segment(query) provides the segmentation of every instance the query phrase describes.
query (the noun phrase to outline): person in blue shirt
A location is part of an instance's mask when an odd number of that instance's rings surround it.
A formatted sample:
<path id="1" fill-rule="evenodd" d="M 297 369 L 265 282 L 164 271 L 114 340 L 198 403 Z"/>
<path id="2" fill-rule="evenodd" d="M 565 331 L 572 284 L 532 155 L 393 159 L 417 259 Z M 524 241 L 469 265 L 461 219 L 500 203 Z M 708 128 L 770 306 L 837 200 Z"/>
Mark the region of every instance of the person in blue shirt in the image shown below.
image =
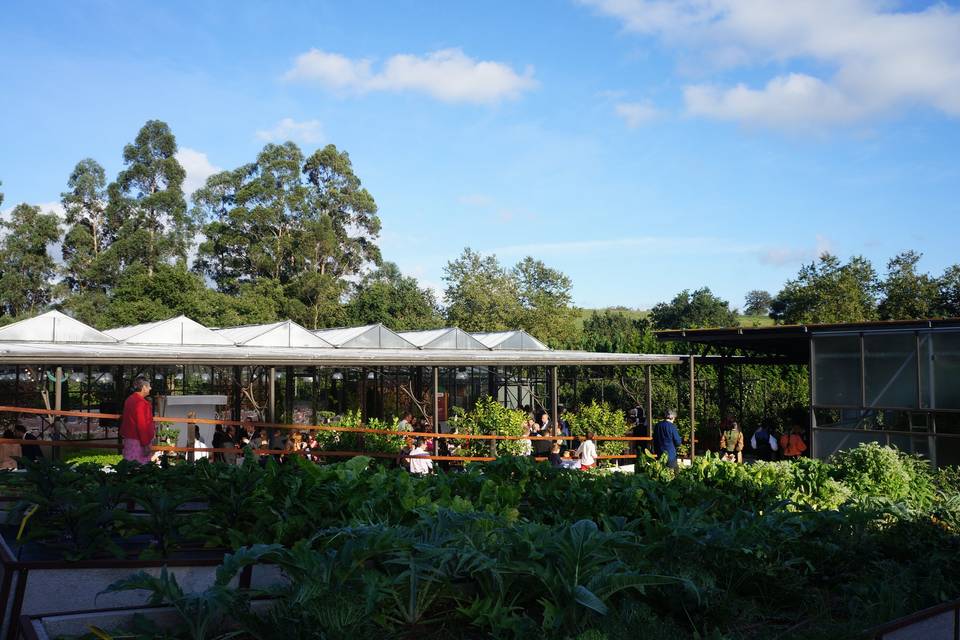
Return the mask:
<path id="1" fill-rule="evenodd" d="M 668 457 L 668 467 L 675 469 L 677 468 L 677 447 L 679 447 L 682 441 L 678 430 L 674 422 L 677 416 L 676 410 L 671 409 L 665 412 L 663 420 L 655 425 L 653 431 L 653 449 L 656 456 L 660 457 L 666 453 Z"/>

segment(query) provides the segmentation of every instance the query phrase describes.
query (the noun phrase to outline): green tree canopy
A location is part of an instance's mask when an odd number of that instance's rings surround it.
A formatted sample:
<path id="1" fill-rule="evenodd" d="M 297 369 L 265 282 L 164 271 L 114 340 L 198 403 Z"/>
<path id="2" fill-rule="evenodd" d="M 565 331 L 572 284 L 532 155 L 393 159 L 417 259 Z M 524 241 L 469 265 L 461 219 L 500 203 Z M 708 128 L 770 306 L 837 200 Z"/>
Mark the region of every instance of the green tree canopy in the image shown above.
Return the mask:
<path id="1" fill-rule="evenodd" d="M 182 190 L 185 172 L 175 157 L 177 146 L 175 138 L 168 125 L 158 120 L 150 120 L 140 129 L 133 143 L 125 146 L 123 152 L 124 168 L 109 186 L 105 234 L 115 238 L 106 251 L 113 270 L 112 284 L 119 282 L 125 270 L 133 265 L 146 267 L 148 274 L 152 274 L 161 264 L 177 261 L 185 263 L 195 227 L 189 216 Z"/>
<path id="2" fill-rule="evenodd" d="M 571 290 L 572 282 L 568 276 L 557 270 L 548 267 L 541 261 L 528 256 L 522 260 L 513 268 L 511 275 L 516 283 L 516 290 L 521 310 L 518 326 L 524 329 L 552 347 L 572 347 L 579 341 L 577 324 L 578 310 L 573 305 Z"/>
<path id="3" fill-rule="evenodd" d="M 803 323 L 824 323 L 868 321 L 877 318 L 877 292 L 878 286 L 876 273 L 869 261 L 861 256 L 854 256 L 845 265 L 833 254 L 824 253 L 817 261 L 802 267 L 796 278 L 788 281 L 772 302 L 770 316 L 778 322 L 790 324 Z"/>
<path id="4" fill-rule="evenodd" d="M 440 327 L 443 323 L 433 292 L 429 289 L 419 287 L 415 278 L 403 276 L 396 264 L 385 261 L 380 268 L 365 275 L 356 286 L 346 310 L 348 323 L 359 325 L 381 323 L 396 331 L 407 330 L 429 329 Z"/>
<path id="5" fill-rule="evenodd" d="M 233 297 L 208 288 L 200 276 L 186 269 L 185 264 L 159 264 L 150 276 L 145 265 L 132 265 L 113 291 L 108 303 L 98 316 L 97 323 L 101 328 L 123 326 L 168 319 L 177 315 L 185 315 L 207 326 L 230 326 L 244 324 L 273 322 L 280 317 L 281 303 L 276 298 L 277 292 L 266 286 L 246 285 Z"/>
<path id="6" fill-rule="evenodd" d="M 960 264 L 956 264 L 947 268 L 944 273 L 938 280 L 938 301 L 937 314 L 943 317 L 960 317 Z"/>
<path id="7" fill-rule="evenodd" d="M 56 265 L 47 248 L 61 239 L 58 216 L 53 213 L 43 213 L 39 207 L 20 203 L 11 212 L 9 220 L 0 221 L 3 237 L 0 243 L 0 307 L 5 315 L 13 317 L 41 313 L 53 300 Z"/>
<path id="8" fill-rule="evenodd" d="M 654 306 L 649 316 L 654 327 L 658 329 L 671 329 L 736 326 L 738 324 L 736 312 L 731 310 L 728 302 L 714 295 L 709 288 L 704 287 L 691 292 L 687 290 L 681 291 L 668 303 L 660 303 Z"/>
<path id="9" fill-rule="evenodd" d="M 108 227 L 106 223 L 106 178 L 104 168 L 94 160 L 87 158 L 77 163 L 68 180 L 68 190 L 60 195 L 66 215 L 67 231 L 62 245 L 64 282 L 70 291 L 79 292 L 103 289 L 108 274 L 104 273 L 103 254 L 116 237 L 116 230 Z"/>
<path id="10" fill-rule="evenodd" d="M 517 295 L 516 283 L 509 272 L 502 267 L 495 255 L 483 256 L 467 246 L 458 258 L 447 263 L 444 270 L 446 308 L 445 312 L 447 323 L 469 332 L 509 330 L 518 327 L 521 314 L 521 305 Z"/>
<path id="11" fill-rule="evenodd" d="M 253 163 L 214 175 L 193 196 L 195 216 L 205 221 L 204 232 L 206 239 L 199 247 L 195 269 L 213 280 L 220 292 L 235 294 L 245 285 L 266 278 L 280 285 L 289 299 L 286 306 L 292 318 L 313 329 L 340 323 L 345 319 L 341 301 L 349 281 L 367 265 L 380 263 L 380 252 L 375 243 L 380 227 L 376 204 L 353 171 L 348 154 L 329 144 L 306 159 L 297 145 L 291 142 L 266 145 Z"/>
<path id="12" fill-rule="evenodd" d="M 878 307 L 879 319 L 890 320 L 928 318 L 937 314 L 940 298 L 940 289 L 938 280 L 928 274 L 917 271 L 917 265 L 923 254 L 912 251 L 907 251 L 897 255 L 888 262 L 886 278 L 878 285 L 883 297 Z"/>
<path id="13" fill-rule="evenodd" d="M 582 339 L 582 349 L 589 351 L 608 353 L 654 353 L 659 350 L 651 331 L 650 321 L 644 318 L 630 318 L 621 311 L 607 309 L 600 312 L 594 312 L 583 322 Z"/>
<path id="14" fill-rule="evenodd" d="M 766 316 L 769 312 L 773 297 L 770 293 L 764 290 L 751 290 L 746 294 L 744 312 L 746 315 L 757 316 Z"/>

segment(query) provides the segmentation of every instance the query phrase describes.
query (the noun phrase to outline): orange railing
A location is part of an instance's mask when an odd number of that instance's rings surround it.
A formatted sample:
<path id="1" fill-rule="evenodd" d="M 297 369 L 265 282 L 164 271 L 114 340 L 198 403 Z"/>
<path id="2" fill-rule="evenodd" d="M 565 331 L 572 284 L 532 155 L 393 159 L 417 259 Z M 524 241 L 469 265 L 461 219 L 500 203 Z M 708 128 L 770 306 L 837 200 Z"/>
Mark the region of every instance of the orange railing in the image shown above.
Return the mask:
<path id="1" fill-rule="evenodd" d="M 299 431 L 319 431 L 460 440 L 514 441 L 520 440 L 543 441 L 576 440 L 578 436 L 519 436 L 403 431 L 322 424 L 294 424 L 259 421 L 156 416 L 154 422 L 170 423 L 227 425 L 271 429 L 283 429 Z M 458 456 L 397 454 L 375 451 L 343 451 L 318 449 L 296 451 L 265 449 L 254 449 L 253 453 L 259 455 L 310 455 L 320 457 L 352 457 L 361 455 L 384 458 L 417 458 L 441 461 L 494 461 L 494 456 Z M 77 417 L 93 419 L 120 420 L 122 414 L 28 408 L 0 405 L 0 413 L 30 414 L 48 417 Z M 0 438 L 0 444 L 25 444 L 39 446 L 122 450 L 120 441 L 109 441 L 91 442 L 87 440 L 34 440 L 6 439 Z M 181 453 L 192 452 L 234 454 L 240 453 L 238 448 L 201 448 L 155 445 L 150 448 L 158 452 Z M 650 437 L 622 436 L 596 436 L 596 441 L 649 442 Z M 600 455 L 597 459 L 633 459 L 635 454 L 623 455 Z"/>

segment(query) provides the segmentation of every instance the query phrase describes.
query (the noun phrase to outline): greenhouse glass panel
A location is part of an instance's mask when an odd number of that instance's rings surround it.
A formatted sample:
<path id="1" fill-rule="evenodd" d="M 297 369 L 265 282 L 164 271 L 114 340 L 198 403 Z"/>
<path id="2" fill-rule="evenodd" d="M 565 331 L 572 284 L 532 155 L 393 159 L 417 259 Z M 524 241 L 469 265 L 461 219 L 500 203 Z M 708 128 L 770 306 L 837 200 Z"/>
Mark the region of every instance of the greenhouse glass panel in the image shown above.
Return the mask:
<path id="1" fill-rule="evenodd" d="M 932 407 L 937 409 L 960 410 L 960 332 L 938 332 L 932 334 L 933 346 L 933 390 Z"/>
<path id="2" fill-rule="evenodd" d="M 861 402 L 860 369 L 860 354 L 859 335 L 848 336 L 815 336 L 813 340 L 814 350 L 813 364 L 815 369 L 814 392 L 814 404 L 818 406 L 859 406 Z"/>
<path id="3" fill-rule="evenodd" d="M 864 336 L 864 373 L 866 404 L 872 407 L 917 408 L 917 365 L 916 338 L 913 333 L 906 334 L 885 334 Z"/>

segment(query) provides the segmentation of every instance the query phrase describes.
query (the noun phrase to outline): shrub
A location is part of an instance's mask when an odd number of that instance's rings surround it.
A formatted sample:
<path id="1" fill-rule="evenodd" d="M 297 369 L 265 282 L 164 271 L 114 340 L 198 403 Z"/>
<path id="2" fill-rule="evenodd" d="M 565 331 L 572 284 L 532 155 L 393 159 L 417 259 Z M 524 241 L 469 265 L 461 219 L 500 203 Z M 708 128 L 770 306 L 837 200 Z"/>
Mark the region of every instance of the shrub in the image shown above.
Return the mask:
<path id="1" fill-rule="evenodd" d="M 929 464 L 921 458 L 905 454 L 894 448 L 882 446 L 877 443 L 863 443 L 855 448 L 839 452 L 832 457 L 835 478 L 841 481 L 857 494 L 868 497 L 883 498 L 921 508 L 929 507 L 935 496 L 935 489 Z"/>
<path id="2" fill-rule="evenodd" d="M 398 454 L 402 448 L 404 443 L 404 435 L 374 434 L 364 434 L 364 451 L 389 453 Z M 399 419 L 395 417 L 391 420 L 380 420 L 376 418 L 371 418 L 366 426 L 371 429 L 382 430 L 398 431 Z"/>
<path id="3" fill-rule="evenodd" d="M 583 437 L 589 432 L 593 432 L 598 436 L 624 436 L 628 434 L 630 429 L 621 410 L 613 410 L 607 402 L 598 403 L 594 400 L 588 405 L 581 407 L 577 413 L 570 416 L 569 420 L 572 434 Z M 598 445 L 598 454 L 603 455 L 621 455 L 628 449 L 628 443 L 623 441 L 601 441 Z"/>
<path id="4" fill-rule="evenodd" d="M 523 436 L 524 430 L 525 412 L 507 408 L 489 396 L 479 399 L 473 411 L 467 413 L 458 419 L 458 429 L 461 433 L 477 435 Z M 497 452 L 501 455 L 522 455 L 525 445 L 519 440 L 497 442 Z M 490 442 L 483 440 L 471 440 L 466 444 L 471 456 L 490 456 Z"/>

